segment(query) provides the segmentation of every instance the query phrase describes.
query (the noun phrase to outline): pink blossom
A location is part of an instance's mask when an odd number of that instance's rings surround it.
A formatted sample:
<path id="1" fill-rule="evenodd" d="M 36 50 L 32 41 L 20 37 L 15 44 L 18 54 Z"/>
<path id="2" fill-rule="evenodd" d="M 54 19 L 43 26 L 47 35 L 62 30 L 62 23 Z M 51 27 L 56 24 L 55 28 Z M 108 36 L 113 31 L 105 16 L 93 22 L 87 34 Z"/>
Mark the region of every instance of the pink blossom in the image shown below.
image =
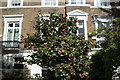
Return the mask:
<path id="1" fill-rule="evenodd" d="M 82 75 L 83 74 L 79 74 L 80 78 Z"/>
<path id="2" fill-rule="evenodd" d="M 79 57 L 82 58 L 82 56 Z"/>
<path id="3" fill-rule="evenodd" d="M 75 56 L 74 59 L 75 60 L 76 60 Z"/>
<path id="4" fill-rule="evenodd" d="M 83 78 L 85 77 L 81 75 L 83 74 L 79 74 L 80 77 Z"/>
<path id="5" fill-rule="evenodd" d="M 53 52 L 53 50 L 50 51 Z"/>
<path id="6" fill-rule="evenodd" d="M 71 64 L 72 64 L 72 62 L 68 63 Z"/>
<path id="7" fill-rule="evenodd" d="M 66 69 L 68 67 L 63 67 Z"/>
<path id="8" fill-rule="evenodd" d="M 78 66 L 79 66 L 79 64 L 75 65 Z"/>
<path id="9" fill-rule="evenodd" d="M 62 51 L 58 50 L 58 54 L 59 53 Z"/>
<path id="10" fill-rule="evenodd" d="M 84 76 L 81 76 L 81 78 L 84 78 Z"/>
<path id="11" fill-rule="evenodd" d="M 71 20 L 74 21 L 74 20 L 75 19 Z"/>
<path id="12" fill-rule="evenodd" d="M 65 29 L 62 29 L 62 31 L 65 31 Z"/>
<path id="13" fill-rule="evenodd" d="M 60 56 L 65 56 L 61 54 Z"/>
<path id="14" fill-rule="evenodd" d="M 83 47 L 86 48 L 86 46 Z"/>
<path id="15" fill-rule="evenodd" d="M 64 50 L 62 50 L 62 53 L 64 53 Z"/>
<path id="16" fill-rule="evenodd" d="M 32 41 L 30 44 L 33 45 Z"/>
<path id="17" fill-rule="evenodd" d="M 88 72 L 86 72 L 86 75 L 88 75 Z"/>
<path id="18" fill-rule="evenodd" d="M 42 37 L 45 38 L 47 37 Z"/>
<path id="19" fill-rule="evenodd" d="M 44 43 L 44 45 L 47 45 L 47 43 Z"/>
<path id="20" fill-rule="evenodd" d="M 34 35 L 36 32 L 33 32 Z"/>

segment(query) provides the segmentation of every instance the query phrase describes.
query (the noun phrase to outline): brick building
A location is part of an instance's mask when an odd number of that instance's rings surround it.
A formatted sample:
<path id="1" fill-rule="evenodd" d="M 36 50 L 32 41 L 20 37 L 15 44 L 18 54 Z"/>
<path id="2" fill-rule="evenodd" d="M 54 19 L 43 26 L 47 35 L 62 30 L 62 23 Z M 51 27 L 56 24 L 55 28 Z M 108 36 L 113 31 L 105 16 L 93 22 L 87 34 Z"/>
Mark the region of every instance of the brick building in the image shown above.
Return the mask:
<path id="1" fill-rule="evenodd" d="M 11 69 L 23 69 L 23 63 L 19 63 L 20 60 L 24 59 L 24 57 L 31 53 L 29 50 L 22 50 L 20 44 L 19 46 L 19 42 L 21 39 L 21 35 L 26 36 L 26 34 L 33 34 L 31 33 L 35 30 L 33 29 L 35 16 L 40 12 L 43 16 L 48 16 L 49 14 L 49 12 L 53 12 L 61 14 L 67 14 L 67 17 L 75 17 L 78 19 L 77 26 L 79 27 L 79 31 L 76 33 L 83 35 L 85 38 L 85 40 L 88 40 L 88 34 L 92 33 L 94 31 L 99 27 L 103 27 L 112 26 L 113 20 L 114 18 L 119 16 L 120 10 L 120 0 L 112 1 L 114 0 L 1 0 L 0 3 L 0 39 L 3 43 L 1 44 L 3 45 L 2 50 L 2 55 L 4 59 L 4 67 Z M 95 37 L 93 37 L 91 38 L 97 40 L 95 41 L 99 41 L 102 40 Z M 31 68 L 32 70 L 32 67 L 28 67 Z"/>

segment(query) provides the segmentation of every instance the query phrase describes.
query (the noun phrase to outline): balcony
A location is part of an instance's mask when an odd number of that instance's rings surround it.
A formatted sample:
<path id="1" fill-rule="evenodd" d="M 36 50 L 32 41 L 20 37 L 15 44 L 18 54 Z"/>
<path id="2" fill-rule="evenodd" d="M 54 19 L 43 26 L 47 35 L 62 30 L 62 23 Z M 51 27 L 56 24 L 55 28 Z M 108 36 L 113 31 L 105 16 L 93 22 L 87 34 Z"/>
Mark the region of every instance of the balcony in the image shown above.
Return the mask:
<path id="1" fill-rule="evenodd" d="M 2 49 L 2 53 L 5 54 L 10 54 L 19 53 L 19 49 L 20 51 L 19 46 L 19 41 L 1 41 Z"/>

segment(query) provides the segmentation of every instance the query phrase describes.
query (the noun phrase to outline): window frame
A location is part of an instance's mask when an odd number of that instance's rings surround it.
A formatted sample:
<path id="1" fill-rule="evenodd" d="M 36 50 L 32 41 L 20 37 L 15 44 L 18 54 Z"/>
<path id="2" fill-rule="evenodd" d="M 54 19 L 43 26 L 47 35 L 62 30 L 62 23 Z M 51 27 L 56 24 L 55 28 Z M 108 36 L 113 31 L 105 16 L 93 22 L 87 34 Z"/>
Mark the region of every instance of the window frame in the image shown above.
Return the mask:
<path id="1" fill-rule="evenodd" d="M 94 0 L 94 6 L 101 7 L 111 7 L 110 2 L 110 0 L 106 0 L 105 2 L 109 2 L 107 4 L 107 6 L 100 4 L 103 3 L 101 2 L 105 0 Z"/>
<path id="2" fill-rule="evenodd" d="M 4 19 L 4 30 L 3 37 L 3 41 L 7 41 L 7 34 L 6 33 L 8 29 L 8 22 L 14 21 L 12 22 L 14 22 L 18 21 L 19 23 L 19 35 L 18 39 L 20 39 L 18 41 L 22 40 L 21 39 L 21 32 L 22 28 L 21 30 L 22 27 L 23 15 L 3 15 Z"/>
<path id="3" fill-rule="evenodd" d="M 58 6 L 58 0 L 54 0 L 56 1 L 56 5 L 45 5 L 45 2 L 47 1 L 43 0 L 42 1 L 42 6 Z"/>
<path id="4" fill-rule="evenodd" d="M 78 4 L 78 2 L 79 0 L 74 1 L 77 3 L 75 4 L 71 4 L 72 2 L 72 0 L 69 0 L 69 3 L 67 4 L 72 5 L 77 5 L 75 6 L 80 5 L 78 6 L 82 5 L 86 5 L 86 0 L 82 0 L 82 4 Z"/>
<path id="5" fill-rule="evenodd" d="M 69 17 L 75 17 L 79 20 L 83 20 L 84 22 L 84 36 L 85 40 L 88 40 L 88 36 L 87 25 L 88 17 L 88 13 L 78 10 L 75 10 L 67 13 L 69 19 Z M 77 30 L 77 34 L 78 36 L 78 32 Z"/>
<path id="6" fill-rule="evenodd" d="M 104 23 L 109 23 L 109 24 L 112 28 L 113 20 L 114 17 L 110 15 L 94 15 L 93 17 L 94 19 L 95 29 L 96 31 L 99 27 L 99 23 L 97 22 L 101 22 L 100 21 Z M 97 36 L 95 36 L 91 38 L 96 40 L 96 42 L 100 42 L 101 40 L 101 42 L 105 40 L 105 38 L 103 37 L 97 38 Z M 96 48 L 101 48 L 100 44 L 99 46 L 100 43 L 98 43 L 98 47 Z"/>
<path id="7" fill-rule="evenodd" d="M 8 0 L 7 7 L 16 7 L 23 6 L 23 0 L 20 1 L 20 5 L 14 6 L 16 5 L 12 5 L 12 0 Z"/>

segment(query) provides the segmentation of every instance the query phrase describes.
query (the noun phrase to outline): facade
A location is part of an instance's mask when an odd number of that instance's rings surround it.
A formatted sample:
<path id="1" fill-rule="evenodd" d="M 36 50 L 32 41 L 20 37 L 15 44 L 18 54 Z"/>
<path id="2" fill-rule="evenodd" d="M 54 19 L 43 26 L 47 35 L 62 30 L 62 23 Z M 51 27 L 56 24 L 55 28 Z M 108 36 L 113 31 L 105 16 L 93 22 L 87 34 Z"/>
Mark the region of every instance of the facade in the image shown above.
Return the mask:
<path id="1" fill-rule="evenodd" d="M 32 53 L 31 51 L 22 49 L 22 45 L 18 43 L 21 41 L 21 35 L 25 36 L 28 34 L 33 34 L 31 33 L 35 30 L 34 29 L 33 27 L 35 22 L 34 21 L 35 18 L 39 12 L 44 16 L 49 15 L 49 12 L 55 12 L 55 13 L 67 15 L 67 17 L 75 17 L 78 19 L 77 26 L 79 27 L 79 31 L 78 29 L 77 34 L 83 35 L 85 37 L 85 41 L 89 39 L 88 35 L 100 27 L 105 27 L 112 26 L 113 22 L 113 20 L 115 17 L 119 17 L 120 11 L 120 0 L 116 0 L 116 2 L 114 2 L 111 0 L 33 0 L 1 0 L 0 5 L 0 40 L 2 43 L 2 52 L 4 67 L 7 69 L 23 69 L 24 67 L 24 63 L 20 63 L 20 61 L 27 57 L 27 55 L 31 54 Z M 97 47 L 100 47 L 99 44 L 103 39 L 104 38 L 100 38 L 92 37 L 92 39 L 96 40 L 98 45 Z M 31 66 L 27 65 L 32 71 L 29 73 L 33 74 L 35 70 L 33 70 L 33 67 L 36 65 Z M 40 74 L 42 75 L 42 71 L 41 69 L 42 68 L 36 67 L 40 69 Z"/>

